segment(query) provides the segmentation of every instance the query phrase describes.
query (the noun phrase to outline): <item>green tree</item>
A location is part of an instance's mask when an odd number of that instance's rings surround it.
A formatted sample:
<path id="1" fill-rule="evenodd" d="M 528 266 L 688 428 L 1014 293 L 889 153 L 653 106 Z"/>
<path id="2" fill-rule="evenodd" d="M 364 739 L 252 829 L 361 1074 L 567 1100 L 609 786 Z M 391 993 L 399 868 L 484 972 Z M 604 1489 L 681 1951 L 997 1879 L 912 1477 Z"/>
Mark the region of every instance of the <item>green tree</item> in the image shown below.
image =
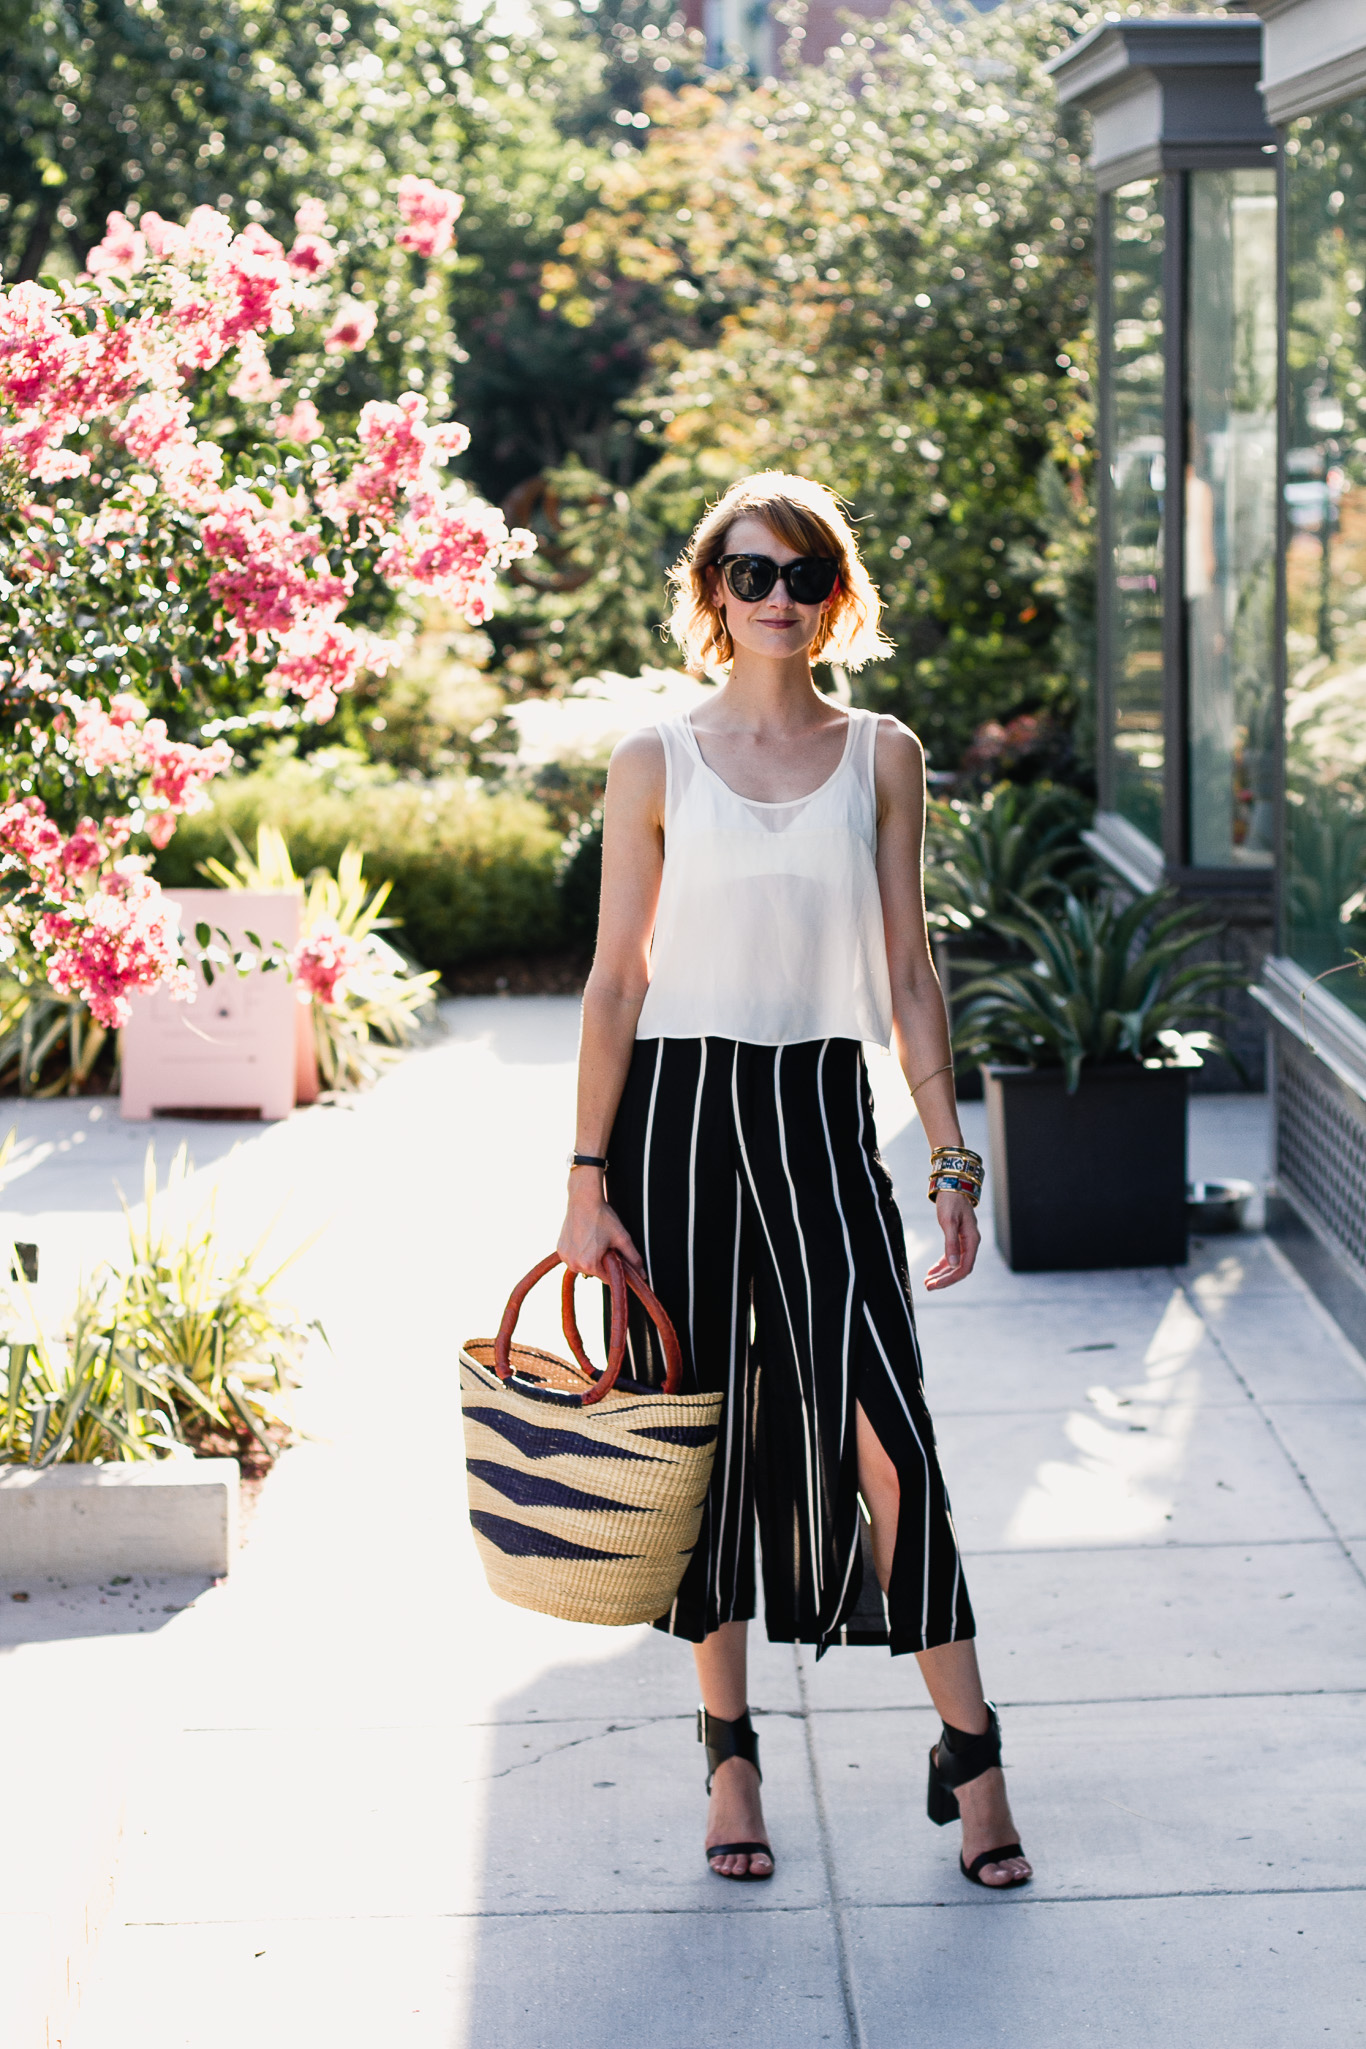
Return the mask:
<path id="1" fill-rule="evenodd" d="M 778 463 L 822 477 L 853 501 L 868 562 L 885 595 L 899 656 L 860 682 L 865 699 L 906 715 L 943 766 L 957 762 L 980 722 L 1032 708 L 1072 716 L 1086 680 L 1073 636 L 1063 645 L 1054 525 L 1060 503 L 1039 474 L 1052 465 L 1069 509 L 1089 467 L 1092 429 L 1086 336 L 1091 313 L 1091 180 L 1081 137 L 1060 114 L 1042 63 L 1096 17 L 1057 0 L 950 21 L 928 0 L 912 0 L 826 62 L 778 84 L 741 82 L 649 101 L 653 128 L 644 153 L 605 178 L 597 207 L 571 228 L 544 282 L 558 303 L 586 302 L 596 320 L 627 287 L 653 331 L 653 374 L 628 408 L 663 458 L 641 485 L 642 506 L 679 540 L 705 499 L 744 470 Z"/>

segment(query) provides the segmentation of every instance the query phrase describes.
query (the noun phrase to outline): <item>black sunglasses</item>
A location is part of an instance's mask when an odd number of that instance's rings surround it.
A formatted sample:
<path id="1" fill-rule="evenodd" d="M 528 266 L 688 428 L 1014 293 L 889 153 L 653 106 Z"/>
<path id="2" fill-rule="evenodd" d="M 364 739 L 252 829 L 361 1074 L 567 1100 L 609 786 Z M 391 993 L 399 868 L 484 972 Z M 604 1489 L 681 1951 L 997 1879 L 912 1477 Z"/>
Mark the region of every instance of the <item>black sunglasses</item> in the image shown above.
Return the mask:
<path id="1" fill-rule="evenodd" d="M 718 564 L 733 595 L 745 602 L 756 602 L 767 597 L 781 578 L 793 603 L 805 606 L 818 605 L 831 595 L 839 578 L 839 563 L 835 559 L 817 556 L 804 556 L 781 565 L 765 555 L 744 553 L 724 556 Z"/>

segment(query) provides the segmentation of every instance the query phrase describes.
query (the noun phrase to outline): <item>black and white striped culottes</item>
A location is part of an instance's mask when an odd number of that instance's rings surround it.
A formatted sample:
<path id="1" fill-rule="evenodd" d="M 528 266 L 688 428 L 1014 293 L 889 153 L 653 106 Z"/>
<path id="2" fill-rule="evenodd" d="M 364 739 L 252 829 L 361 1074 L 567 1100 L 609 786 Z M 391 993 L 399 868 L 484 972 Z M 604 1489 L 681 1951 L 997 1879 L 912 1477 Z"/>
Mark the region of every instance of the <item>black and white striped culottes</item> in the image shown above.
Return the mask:
<path id="1" fill-rule="evenodd" d="M 696 1642 L 727 1621 L 754 1616 L 757 1523 L 768 1633 L 774 1641 L 889 1644 L 894 1655 L 973 1636 L 974 1624 L 923 1388 L 901 1220 L 876 1146 L 870 1090 L 861 1045 L 843 1038 L 769 1048 L 712 1038 L 638 1040 L 608 1150 L 607 1196 L 642 1255 L 649 1281 L 670 1314 L 682 1345 L 686 1387 L 726 1391 L 714 1470 L 697 1545 L 673 1607 L 656 1626 Z M 855 1405 L 860 1404 L 900 1478 L 900 1515 L 891 1580 L 885 1598 L 876 1583 L 858 1492 Z M 628 1371 L 657 1384 L 663 1371 L 650 1326 L 633 1303 Z"/>

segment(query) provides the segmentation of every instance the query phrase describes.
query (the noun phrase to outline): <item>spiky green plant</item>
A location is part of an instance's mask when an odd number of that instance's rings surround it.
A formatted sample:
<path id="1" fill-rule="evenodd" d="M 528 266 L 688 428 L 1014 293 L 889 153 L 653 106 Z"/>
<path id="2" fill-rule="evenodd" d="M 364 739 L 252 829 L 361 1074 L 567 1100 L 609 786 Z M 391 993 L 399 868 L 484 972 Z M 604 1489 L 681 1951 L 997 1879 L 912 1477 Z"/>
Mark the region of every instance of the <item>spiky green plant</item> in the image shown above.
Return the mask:
<path id="1" fill-rule="evenodd" d="M 0 1340 L 0 1462 L 45 1467 L 64 1462 L 147 1460 L 165 1455 L 184 1442 L 164 1379 L 144 1374 L 121 1340 L 117 1320 L 93 1314 L 90 1302 L 81 1301 L 66 1340 L 54 1345 L 36 1328 L 33 1337 Z"/>
<path id="2" fill-rule="evenodd" d="M 1199 1064 L 1198 1053 L 1225 1049 L 1207 1028 L 1223 1019 L 1215 994 L 1247 980 L 1239 970 L 1223 963 L 1190 961 L 1191 951 L 1218 935 L 1219 926 L 1201 923 L 1197 908 L 1177 908 L 1175 891 L 1154 891 L 1121 908 L 1104 899 L 1084 900 L 1066 892 L 1060 907 L 1046 912 L 1022 904 L 1014 915 L 994 916 L 991 926 L 1013 938 L 1028 957 L 978 977 L 963 988 L 953 1044 L 979 1062 L 1062 1067 L 1069 1093 L 1076 1091 L 1084 1065 L 1136 1061 L 1154 1064 Z"/>
<path id="3" fill-rule="evenodd" d="M 273 1294 L 280 1276 L 306 1245 L 264 1275 L 260 1271 L 265 1240 L 241 1257 L 224 1256 L 212 1208 L 178 1228 L 164 1222 L 165 1198 L 158 1202 L 155 1157 L 148 1148 L 142 1217 L 128 1211 L 128 1260 L 102 1269 L 79 1289 L 70 1325 L 60 1341 L 49 1341 L 39 1327 L 25 1288 L 22 1338 L 10 1303 L 10 1330 L 0 1341 L 0 1461 L 34 1465 L 152 1458 L 180 1451 L 225 1453 L 260 1463 L 273 1459 L 294 1434 L 288 1406 L 309 1332 L 321 1326 L 303 1322 Z M 172 1162 L 165 1196 L 176 1198 L 190 1171 L 184 1146 Z"/>
<path id="4" fill-rule="evenodd" d="M 949 934 L 976 930 L 986 919 L 1012 915 L 1020 904 L 1057 904 L 1069 888 L 1075 893 L 1095 871 L 1080 836 L 1092 809 L 1076 791 L 1049 784 L 1002 784 L 978 803 L 931 801 L 927 814 L 925 880 L 930 925 Z"/>
<path id="5" fill-rule="evenodd" d="M 255 857 L 229 829 L 236 857 L 231 868 L 214 857 L 199 865 L 202 873 L 222 888 L 234 890 L 301 889 L 302 897 L 301 929 L 304 936 L 330 927 L 359 948 L 359 958 L 330 1004 L 313 998 L 311 1016 L 320 1080 L 330 1090 L 356 1089 L 374 1081 L 385 1062 L 385 1051 L 410 1043 L 433 1004 L 437 973 L 422 972 L 380 933 L 396 922 L 381 915 L 392 885 L 386 881 L 371 892 L 364 878 L 362 850 L 352 842 L 343 850 L 335 876 L 320 868 L 305 883 L 296 875 L 286 840 L 277 827 L 263 823 L 258 827 Z"/>
<path id="6" fill-rule="evenodd" d="M 293 1432 L 288 1402 L 310 1331 L 321 1326 L 303 1322 L 273 1294 L 280 1277 L 312 1241 L 307 1241 L 271 1270 L 261 1273 L 266 1237 L 244 1256 L 226 1258 L 217 1232 L 213 1202 L 199 1215 L 175 1228 L 164 1219 L 191 1170 L 184 1145 L 172 1160 L 164 1196 L 158 1200 L 154 1152 L 148 1147 L 141 1216 L 125 1207 L 128 1227 L 128 1263 L 108 1270 L 83 1295 L 78 1314 L 88 1314 L 96 1327 L 119 1331 L 119 1342 L 148 1383 L 164 1388 L 176 1412 L 179 1433 L 199 1448 L 209 1434 L 252 1439 L 271 1458 Z"/>
<path id="7" fill-rule="evenodd" d="M 29 967 L 12 960 L 0 976 L 0 1086 L 14 1083 L 20 1096 L 43 1098 L 80 1093 L 90 1079 L 108 1038 L 107 1029 L 95 1021 L 81 999 L 59 993 Z"/>

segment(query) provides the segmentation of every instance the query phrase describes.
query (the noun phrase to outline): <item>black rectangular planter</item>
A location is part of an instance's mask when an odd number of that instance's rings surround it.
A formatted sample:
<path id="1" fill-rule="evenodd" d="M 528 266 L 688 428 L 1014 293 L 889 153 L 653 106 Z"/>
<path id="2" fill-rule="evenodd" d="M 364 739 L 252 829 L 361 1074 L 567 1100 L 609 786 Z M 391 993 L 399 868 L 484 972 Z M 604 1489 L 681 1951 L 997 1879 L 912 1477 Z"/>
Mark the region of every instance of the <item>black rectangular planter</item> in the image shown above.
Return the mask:
<path id="1" fill-rule="evenodd" d="M 981 973 L 1021 958 L 1021 951 L 1012 940 L 984 925 L 973 932 L 935 932 L 932 942 L 933 957 L 952 1028 L 963 1006 L 958 992 Z M 954 1078 L 956 1095 L 959 1101 L 976 1101 L 982 1099 L 983 1087 L 980 1070 L 972 1057 L 960 1052 L 955 1058 Z M 964 963 L 970 960 L 978 964 L 970 969 Z"/>
<path id="2" fill-rule="evenodd" d="M 1187 1258 L 1186 1174 L 1187 1071 L 1179 1068 L 1148 1069 L 1135 1062 L 1098 1067 L 1083 1066 L 1078 1091 L 1068 1096 L 1061 1069 L 984 1068 L 996 1240 L 1006 1263 L 1015 1271 L 1077 1270 L 1183 1264 Z"/>

